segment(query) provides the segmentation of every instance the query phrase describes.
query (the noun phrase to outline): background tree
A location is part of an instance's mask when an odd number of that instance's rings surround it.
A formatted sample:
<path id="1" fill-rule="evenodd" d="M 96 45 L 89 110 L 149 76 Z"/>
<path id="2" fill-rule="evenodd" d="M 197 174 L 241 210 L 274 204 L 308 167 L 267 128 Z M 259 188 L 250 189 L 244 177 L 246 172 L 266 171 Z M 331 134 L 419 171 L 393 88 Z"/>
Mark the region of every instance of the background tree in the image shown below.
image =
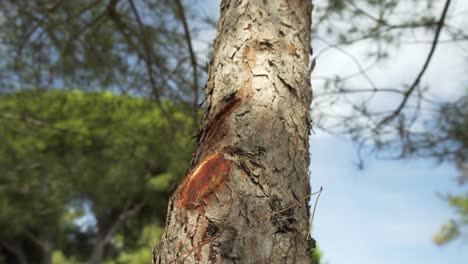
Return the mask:
<path id="1" fill-rule="evenodd" d="M 198 77 L 197 62 L 192 48 L 190 30 L 187 25 L 185 13 L 178 1 L 153 1 L 149 0 L 135 1 L 129 0 L 87 1 L 14 1 L 2 0 L 0 11 L 2 18 L 0 29 L 2 68 L 1 85 L 3 93 L 25 88 L 43 89 L 79 87 L 89 90 L 110 90 L 116 93 L 129 93 L 149 97 L 157 101 L 168 97 L 196 105 L 198 100 Z"/>
<path id="2" fill-rule="evenodd" d="M 352 58 L 358 71 L 354 75 L 348 76 L 314 77 L 323 80 L 324 84 L 316 95 L 315 103 L 318 107 L 313 107 L 316 126 L 326 131 L 349 136 L 360 146 L 398 158 L 414 157 L 415 156 L 453 161 L 454 151 L 441 151 L 457 140 L 452 137 L 438 137 L 438 132 L 444 133 L 445 129 L 438 126 L 439 122 L 433 117 L 449 108 L 457 108 L 466 103 L 466 95 L 448 102 L 430 98 L 430 88 L 437 89 L 437 87 L 425 87 L 422 79 L 428 68 L 438 45 L 450 42 L 460 42 L 460 45 L 468 40 L 461 29 L 450 23 L 459 23 L 458 17 L 462 14 L 454 11 L 449 14 L 451 0 L 436 3 L 432 1 L 395 1 L 391 0 L 377 1 L 347 1 L 335 0 L 316 8 L 318 23 L 315 38 L 318 42 L 325 42 L 329 46 L 323 49 L 317 56 L 321 56 L 329 50 L 335 49 Z M 421 64 L 421 68 L 414 80 L 410 80 L 399 87 L 378 87 L 368 72 L 389 60 L 397 52 L 399 47 L 423 37 L 432 37 L 427 46 L 427 57 Z M 347 110 L 332 115 L 320 109 L 329 109 L 318 105 L 340 106 Z M 372 47 L 363 54 L 351 54 L 345 49 L 360 46 Z M 375 104 L 383 97 L 389 98 L 391 105 Z M 351 21 L 343 25 L 338 22 L 343 20 Z M 411 6 L 411 12 L 401 12 Z M 352 82 L 356 78 L 361 82 Z M 448 115 L 439 115 L 441 119 Z"/>
<path id="3" fill-rule="evenodd" d="M 0 252 L 7 263 L 36 263 L 41 258 L 43 263 L 51 263 L 53 257 L 60 258 L 82 262 L 100 263 L 106 259 L 131 258 L 131 253 L 143 246 L 150 252 L 150 244 L 142 245 L 149 234 L 156 235 L 151 239 L 158 239 L 164 224 L 168 198 L 172 187 L 185 172 L 184 164 L 188 162 L 191 152 L 193 128 L 192 120 L 184 106 L 173 106 L 171 122 L 165 118 L 159 106 L 144 99 L 127 96 L 117 96 L 107 92 L 93 93 L 54 91 L 42 93 L 30 89 L 0 97 L 0 203 L 2 207 L 0 215 Z M 173 103 L 162 101 L 165 105 Z"/>
<path id="4" fill-rule="evenodd" d="M 443 138 L 450 138 L 452 144 L 448 145 L 444 150 L 433 149 L 427 151 L 445 151 L 452 162 L 456 163 L 459 173 L 457 180 L 459 185 L 465 188 L 468 177 L 468 164 L 467 160 L 468 138 L 468 98 L 461 98 L 458 102 L 444 106 L 440 114 L 438 121 L 439 127 L 442 128 L 439 132 Z M 442 226 L 438 234 L 434 235 L 434 242 L 439 245 L 443 245 L 458 238 L 466 239 L 468 236 L 468 192 L 457 194 L 449 194 L 442 196 L 456 211 L 458 218 L 450 220 Z M 428 148 L 432 147 L 429 144 Z"/>
<path id="5" fill-rule="evenodd" d="M 450 163 L 459 168 L 458 182 L 465 182 L 467 175 L 467 112 L 468 100 L 465 83 L 459 89 L 460 93 L 450 99 L 432 95 L 443 90 L 447 87 L 432 86 L 424 81 L 435 54 L 441 45 L 451 45 L 460 50 L 459 56 L 468 60 L 465 50 L 468 39 L 466 15 L 466 8 L 459 8 L 460 3 L 454 3 L 450 0 L 440 1 L 350 0 L 352 1 L 335 0 L 331 1 L 316 1 L 315 16 L 317 22 L 313 29 L 313 42 L 321 44 L 322 48 L 316 56 L 320 66 L 320 58 L 330 51 L 336 51 L 350 61 L 350 66 L 357 70 L 353 73 L 345 76 L 341 73 L 325 76 L 311 75 L 316 84 L 312 112 L 315 128 L 339 136 L 343 136 L 354 141 L 356 145 L 360 168 L 364 167 L 362 157 L 364 153 L 387 159 L 399 159 L 420 158 L 429 159 L 439 163 Z M 425 44 L 426 54 L 413 78 L 391 87 L 379 85 L 378 68 L 387 66 L 403 48 L 416 44 Z M 465 185 L 461 184 L 461 189 L 465 194 L 447 196 L 449 203 L 459 212 L 460 220 L 451 220 L 435 238 L 438 244 L 460 236 L 443 234 L 459 234 L 458 230 L 466 227 L 463 203 L 468 197 L 466 193 Z M 406 62 L 415 59 L 406 57 Z"/>

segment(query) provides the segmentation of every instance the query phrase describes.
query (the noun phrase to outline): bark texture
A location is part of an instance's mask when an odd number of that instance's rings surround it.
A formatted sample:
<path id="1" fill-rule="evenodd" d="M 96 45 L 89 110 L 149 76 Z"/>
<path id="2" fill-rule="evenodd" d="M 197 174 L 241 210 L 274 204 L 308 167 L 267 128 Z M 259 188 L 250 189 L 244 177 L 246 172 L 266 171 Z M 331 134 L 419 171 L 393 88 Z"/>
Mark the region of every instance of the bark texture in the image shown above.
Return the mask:
<path id="1" fill-rule="evenodd" d="M 251 0 L 222 0 L 221 13 L 205 94 L 206 98 L 197 149 L 194 154 L 191 169 L 170 200 L 166 231 L 153 260 L 158 263 L 311 263 L 312 244 L 308 236 L 308 197 L 310 193 L 308 170 L 309 165 L 308 140 L 310 128 L 309 110 L 312 94 L 308 69 L 310 46 L 310 33 L 312 5 L 310 0 L 277 0 L 273 1 Z"/>

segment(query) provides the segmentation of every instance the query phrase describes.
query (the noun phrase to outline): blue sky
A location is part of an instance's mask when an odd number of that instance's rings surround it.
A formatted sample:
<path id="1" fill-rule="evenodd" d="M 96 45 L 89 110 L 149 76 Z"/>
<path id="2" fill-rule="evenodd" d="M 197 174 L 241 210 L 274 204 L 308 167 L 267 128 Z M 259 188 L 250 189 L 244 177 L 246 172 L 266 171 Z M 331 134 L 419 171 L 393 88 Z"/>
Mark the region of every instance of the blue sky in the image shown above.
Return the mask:
<path id="1" fill-rule="evenodd" d="M 432 237 L 443 223 L 455 214 L 436 193 L 460 192 L 453 179 L 458 174 L 450 164 L 436 166 L 433 161 L 423 160 L 391 161 L 366 157 L 365 170 L 358 170 L 356 166 L 356 153 L 351 143 L 317 131 L 311 138 L 311 179 L 313 191 L 324 187 L 316 212 L 313 227 L 313 235 L 324 254 L 324 260 L 330 264 L 441 264 L 468 264 L 468 243 L 455 242 L 444 247 L 438 247 L 432 241 Z M 456 97 L 462 92 L 459 88 L 468 82 L 466 63 L 465 59 L 459 56 L 460 47 L 443 44 L 438 47 L 432 62 L 423 80 L 423 84 L 429 84 L 436 88 L 430 91 L 431 97 L 448 99 Z M 396 86 L 412 80 L 418 71 L 427 53 L 428 44 L 416 44 L 400 49 L 389 62 L 371 72 L 378 85 L 383 87 Z M 321 90 L 321 83 L 313 78 L 315 76 L 329 76 L 337 72 L 344 75 L 357 71 L 342 55 L 331 50 L 319 58 L 311 81 L 315 91 Z M 204 0 L 197 8 L 201 13 L 214 18 L 219 16 L 219 0 Z M 214 37 L 215 31 L 206 30 L 198 36 L 204 41 L 195 42 L 195 47 L 202 52 Z M 349 51 L 355 55 L 365 51 L 369 47 L 350 47 Z M 458 5 L 451 10 L 465 10 L 467 2 L 455 1 Z M 326 46 L 317 41 L 312 43 L 316 53 Z M 383 104 L 390 102 L 389 98 L 383 98 Z"/>
<path id="2" fill-rule="evenodd" d="M 321 186 L 325 187 L 317 207 L 313 227 L 313 234 L 324 254 L 324 259 L 331 264 L 357 263 L 364 264 L 376 264 L 397 263 L 402 264 L 435 263 L 465 264 L 468 259 L 467 245 L 457 242 L 440 248 L 432 243 L 432 236 L 443 222 L 454 214 L 443 200 L 438 197 L 437 193 L 459 190 L 453 180 L 457 173 L 452 166 L 436 166 L 430 162 L 422 160 L 398 161 L 386 161 L 367 158 L 365 170 L 357 170 L 355 150 L 350 143 L 324 134 L 311 137 L 311 178 L 313 190 L 318 190 Z"/>

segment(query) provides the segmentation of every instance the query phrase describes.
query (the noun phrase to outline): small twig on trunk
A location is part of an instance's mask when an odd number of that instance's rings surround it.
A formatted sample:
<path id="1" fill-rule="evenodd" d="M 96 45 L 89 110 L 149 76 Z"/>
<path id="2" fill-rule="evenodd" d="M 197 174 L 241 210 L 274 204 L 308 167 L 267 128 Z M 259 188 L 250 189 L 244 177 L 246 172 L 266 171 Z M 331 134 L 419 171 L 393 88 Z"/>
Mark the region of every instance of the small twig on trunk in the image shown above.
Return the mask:
<path id="1" fill-rule="evenodd" d="M 195 247 L 194 247 L 186 252 L 182 255 L 182 263 L 185 263 L 185 261 L 191 254 L 205 245 L 208 244 L 212 242 L 222 234 L 224 230 L 221 230 L 221 231 L 209 239 L 204 241 L 200 243 Z M 176 260 L 177 262 L 178 257 L 177 258 L 169 262 L 169 264 L 174 263 Z"/>
<path id="2" fill-rule="evenodd" d="M 315 201 L 313 210 L 310 222 L 310 228 L 309 232 L 311 232 L 310 229 L 311 231 L 313 220 L 314 220 L 315 212 L 318 202 L 319 199 L 323 189 L 323 187 L 321 187 L 319 191 L 315 193 L 318 193 L 318 195 Z"/>
<path id="3" fill-rule="evenodd" d="M 297 206 L 305 200 L 314 195 L 319 194 L 319 196 L 322 191 L 323 187 L 321 187 L 319 191 L 309 194 L 303 197 L 299 200 L 287 207 L 281 210 L 269 213 L 260 218 L 259 218 L 255 221 L 259 222 L 272 217 L 276 215 L 284 212 L 288 210 Z M 314 213 L 315 211 L 315 206 L 314 208 Z M 316 199 L 316 203 L 317 205 L 317 201 Z"/>

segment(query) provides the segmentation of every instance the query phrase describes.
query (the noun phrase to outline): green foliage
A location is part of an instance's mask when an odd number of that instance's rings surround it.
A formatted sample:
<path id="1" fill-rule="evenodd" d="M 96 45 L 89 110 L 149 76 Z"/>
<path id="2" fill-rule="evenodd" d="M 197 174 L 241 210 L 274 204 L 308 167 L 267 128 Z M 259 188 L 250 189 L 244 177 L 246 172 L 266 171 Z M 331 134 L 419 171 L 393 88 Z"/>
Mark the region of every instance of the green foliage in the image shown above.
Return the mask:
<path id="1" fill-rule="evenodd" d="M 462 223 L 467 224 L 468 224 L 468 196 L 452 195 L 448 197 L 449 204 L 455 208 L 456 208 L 458 215 L 459 213 L 462 217 L 461 219 Z"/>
<path id="2" fill-rule="evenodd" d="M 52 91 L 44 93 L 32 90 L 18 93 L 10 94 L 0 98 L 0 215 L 0 241 L 26 241 L 53 242 L 57 247 L 53 256 L 57 263 L 85 261 L 94 247 L 94 242 L 109 234 L 112 238 L 120 237 L 118 246 L 111 241 L 106 252 L 131 254 L 145 243 L 149 243 L 149 234 L 159 233 L 164 223 L 170 188 L 184 175 L 191 155 L 193 128 L 192 117 L 187 115 L 188 109 L 181 105 L 175 105 L 167 101 L 162 101 L 162 107 L 173 110 L 167 117 L 158 105 L 141 98 L 114 95 L 110 93 L 95 93 Z M 31 247 L 29 243 L 23 243 L 21 247 Z M 10 224 L 13 218 L 15 225 Z"/>
<path id="3" fill-rule="evenodd" d="M 67 258 L 61 251 L 57 251 L 57 250 L 53 252 L 52 257 L 52 264 L 77 264 L 80 263 L 72 258 Z"/>
<path id="4" fill-rule="evenodd" d="M 441 227 L 438 233 L 433 238 L 434 242 L 438 245 L 444 245 L 457 239 L 457 238 L 461 238 L 466 237 L 466 233 L 468 226 L 468 193 L 465 193 L 465 195 L 448 195 L 447 200 L 450 206 L 454 208 L 458 217 L 457 219 L 451 219 Z"/>
<path id="5" fill-rule="evenodd" d="M 125 251 L 115 260 L 110 260 L 105 263 L 108 264 L 141 264 L 148 263 L 148 260 L 152 259 L 152 250 L 153 246 L 157 243 L 162 236 L 164 229 L 163 227 L 152 225 L 147 225 L 142 231 L 140 236 L 138 240 L 138 246 L 136 249 Z"/>
<path id="6" fill-rule="evenodd" d="M 310 264 L 320 264 L 321 262 L 321 261 L 323 254 L 321 250 L 317 247 L 313 250 L 312 257 L 312 263 Z"/>
<path id="7" fill-rule="evenodd" d="M 438 151 L 437 156 L 440 156 L 442 160 L 450 160 L 456 164 L 460 174 L 457 179 L 459 184 L 462 188 L 466 186 L 468 175 L 468 120 L 468 96 L 466 95 L 453 104 L 443 105 L 438 124 L 441 136 L 450 139 L 444 146 L 439 139 L 439 144 L 432 144 L 432 153 Z M 444 245 L 459 238 L 463 238 L 467 236 L 468 232 L 468 190 L 463 194 L 454 195 L 450 194 L 445 197 L 450 206 L 455 210 L 457 217 L 450 220 L 441 227 L 439 231 L 434 237 L 434 242 L 439 245 Z"/>

